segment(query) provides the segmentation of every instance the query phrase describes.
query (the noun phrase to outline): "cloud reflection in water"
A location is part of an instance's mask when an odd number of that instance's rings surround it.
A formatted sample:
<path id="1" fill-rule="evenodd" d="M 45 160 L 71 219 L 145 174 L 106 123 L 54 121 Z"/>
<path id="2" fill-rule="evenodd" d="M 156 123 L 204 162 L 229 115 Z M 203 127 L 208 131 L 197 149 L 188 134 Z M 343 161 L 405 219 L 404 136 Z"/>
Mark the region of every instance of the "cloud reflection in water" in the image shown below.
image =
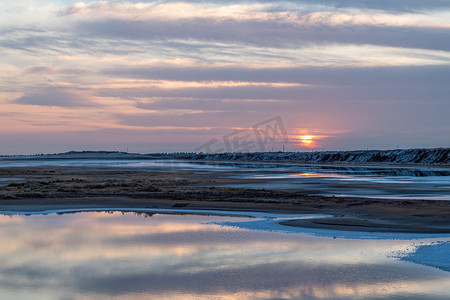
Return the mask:
<path id="1" fill-rule="evenodd" d="M 48 299 L 67 297 L 90 299 L 113 298 L 140 298 L 227 299 L 315 298 L 320 299 L 398 298 L 406 296 L 411 299 L 436 296 L 442 298 L 449 293 L 450 273 L 388 258 L 387 253 L 403 249 L 408 242 L 395 240 L 352 240 L 314 237 L 302 234 L 287 234 L 244 230 L 205 223 L 219 220 L 228 221 L 244 220 L 245 218 L 209 216 L 167 215 L 157 214 L 147 218 L 133 214 L 90 212 L 62 215 L 0 216 L 0 239 L 7 242 L 0 250 L 0 298 L 40 297 Z"/>

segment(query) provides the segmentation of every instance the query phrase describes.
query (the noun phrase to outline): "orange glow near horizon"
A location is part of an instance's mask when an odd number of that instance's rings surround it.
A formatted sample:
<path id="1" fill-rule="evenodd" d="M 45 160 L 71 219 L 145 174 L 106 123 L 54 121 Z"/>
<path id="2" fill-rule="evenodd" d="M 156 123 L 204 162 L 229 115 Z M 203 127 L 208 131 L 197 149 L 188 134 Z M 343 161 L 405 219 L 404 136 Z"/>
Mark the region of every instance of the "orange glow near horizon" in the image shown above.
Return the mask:
<path id="1" fill-rule="evenodd" d="M 313 140 L 317 137 L 313 135 L 301 135 L 296 138 L 299 140 L 300 145 L 307 147 L 312 147 L 315 141 Z"/>

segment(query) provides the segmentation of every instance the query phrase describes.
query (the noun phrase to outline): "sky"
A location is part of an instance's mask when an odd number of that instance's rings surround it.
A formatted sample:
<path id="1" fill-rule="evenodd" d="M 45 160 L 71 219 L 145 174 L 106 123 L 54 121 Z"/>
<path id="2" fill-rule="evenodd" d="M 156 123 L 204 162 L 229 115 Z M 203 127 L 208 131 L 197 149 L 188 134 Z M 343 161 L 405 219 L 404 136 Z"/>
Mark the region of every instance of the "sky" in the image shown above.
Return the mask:
<path id="1" fill-rule="evenodd" d="M 0 154 L 28 154 L 61 152 L 73 150 L 105 150 L 147 153 L 189 151 L 302 151 L 450 147 L 450 0 L 405 0 L 227 1 L 122 1 L 16 0 L 0 1 Z"/>

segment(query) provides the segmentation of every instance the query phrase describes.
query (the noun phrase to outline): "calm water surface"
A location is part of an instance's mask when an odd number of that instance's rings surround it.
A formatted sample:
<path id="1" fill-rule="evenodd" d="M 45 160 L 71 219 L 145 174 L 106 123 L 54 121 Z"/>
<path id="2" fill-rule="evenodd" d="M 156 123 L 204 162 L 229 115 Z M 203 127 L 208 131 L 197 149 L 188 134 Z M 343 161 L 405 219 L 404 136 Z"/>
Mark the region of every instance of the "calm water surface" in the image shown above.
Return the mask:
<path id="1" fill-rule="evenodd" d="M 294 234 L 249 230 L 218 225 L 211 222 L 238 222 L 255 220 L 243 217 L 233 217 L 123 213 L 117 212 L 86 212 L 60 215 L 0 215 L 0 237 L 2 245 L 0 249 L 0 299 L 359 299 L 448 299 L 450 295 L 450 272 L 399 260 L 391 257 L 400 251 L 411 251 L 411 244 L 419 241 L 403 240 L 370 240 L 318 237 L 300 233 Z"/>

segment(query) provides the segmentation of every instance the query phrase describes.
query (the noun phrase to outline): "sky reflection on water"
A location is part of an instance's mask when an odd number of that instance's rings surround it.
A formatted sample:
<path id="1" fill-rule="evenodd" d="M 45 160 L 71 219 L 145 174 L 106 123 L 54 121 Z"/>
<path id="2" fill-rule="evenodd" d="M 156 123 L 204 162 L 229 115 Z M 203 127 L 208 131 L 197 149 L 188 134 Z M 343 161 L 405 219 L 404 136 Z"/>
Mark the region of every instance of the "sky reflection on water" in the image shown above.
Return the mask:
<path id="1" fill-rule="evenodd" d="M 450 292 L 450 273 L 437 269 L 397 260 L 390 257 L 393 253 L 410 250 L 412 241 L 340 239 L 310 236 L 305 234 L 289 234 L 247 230 L 215 225 L 210 222 L 236 222 L 248 220 L 243 217 L 196 216 L 188 215 L 136 215 L 132 213 L 121 213 L 88 212 L 60 215 L 0 216 L 0 238 L 3 242 L 0 251 L 0 299 L 7 299 L 149 299 L 281 299 L 396 299 L 446 299 Z"/>

